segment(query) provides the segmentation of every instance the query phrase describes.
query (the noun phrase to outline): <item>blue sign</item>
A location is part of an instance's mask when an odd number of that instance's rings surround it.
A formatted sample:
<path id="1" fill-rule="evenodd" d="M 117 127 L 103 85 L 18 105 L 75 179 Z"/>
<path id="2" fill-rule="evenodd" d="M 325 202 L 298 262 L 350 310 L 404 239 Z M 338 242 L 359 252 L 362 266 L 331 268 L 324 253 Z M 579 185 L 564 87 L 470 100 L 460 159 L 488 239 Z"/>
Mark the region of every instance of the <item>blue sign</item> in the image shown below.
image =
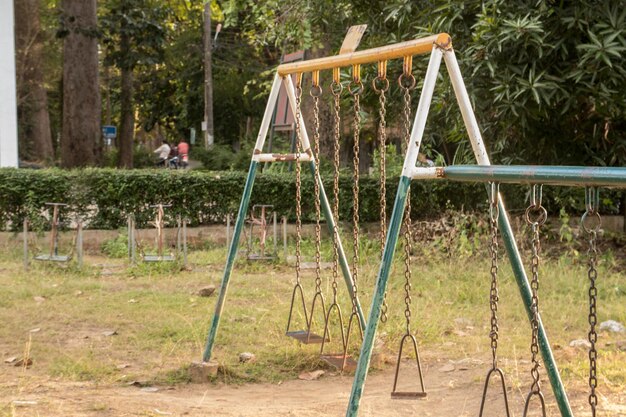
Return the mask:
<path id="1" fill-rule="evenodd" d="M 105 125 L 103 127 L 102 125 L 102 130 L 104 138 L 111 139 L 116 138 L 117 134 L 117 129 L 115 126 Z"/>

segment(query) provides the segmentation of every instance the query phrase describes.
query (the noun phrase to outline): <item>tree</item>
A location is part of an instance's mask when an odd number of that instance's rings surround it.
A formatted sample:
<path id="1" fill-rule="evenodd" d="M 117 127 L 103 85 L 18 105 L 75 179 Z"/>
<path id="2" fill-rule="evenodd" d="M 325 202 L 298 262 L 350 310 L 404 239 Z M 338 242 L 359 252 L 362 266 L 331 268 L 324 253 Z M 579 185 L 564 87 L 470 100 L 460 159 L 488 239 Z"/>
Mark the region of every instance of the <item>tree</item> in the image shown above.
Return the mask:
<path id="1" fill-rule="evenodd" d="M 167 9 L 159 2 L 147 0 L 110 0 L 107 4 L 107 12 L 103 14 L 102 25 L 107 53 L 105 65 L 115 65 L 121 73 L 121 114 L 119 138 L 118 167 L 133 168 L 133 156 L 135 125 L 135 106 L 134 102 L 135 90 L 135 69 L 141 68 L 143 75 L 152 74 L 156 69 L 156 64 L 163 61 L 163 50 L 166 38 L 166 32 L 161 22 L 167 21 Z"/>
<path id="2" fill-rule="evenodd" d="M 101 162 L 101 106 L 99 86 L 99 68 L 97 35 L 96 0 L 63 0 L 61 4 L 61 26 L 58 33 L 63 39 L 63 122 L 61 142 L 61 159 L 63 167 L 74 167 L 96 165 Z"/>
<path id="3" fill-rule="evenodd" d="M 43 61 L 43 32 L 41 28 L 39 16 L 40 0 L 15 0 L 16 69 L 17 79 L 17 91 L 20 159 L 36 159 L 47 163 L 54 159 L 54 152 L 51 134 L 48 106 L 47 92 L 44 84 Z"/>

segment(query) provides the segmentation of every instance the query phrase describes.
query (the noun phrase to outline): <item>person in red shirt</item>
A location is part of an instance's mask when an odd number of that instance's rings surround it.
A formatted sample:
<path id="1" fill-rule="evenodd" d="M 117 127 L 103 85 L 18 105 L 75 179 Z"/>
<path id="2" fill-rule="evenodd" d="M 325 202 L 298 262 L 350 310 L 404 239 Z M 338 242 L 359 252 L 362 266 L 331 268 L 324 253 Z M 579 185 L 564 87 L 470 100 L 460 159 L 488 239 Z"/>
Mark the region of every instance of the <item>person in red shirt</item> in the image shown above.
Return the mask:
<path id="1" fill-rule="evenodd" d="M 178 149 L 178 153 L 180 166 L 184 169 L 186 169 L 188 165 L 188 160 L 189 144 L 184 141 L 186 140 L 182 139 L 181 140 L 177 147 Z"/>

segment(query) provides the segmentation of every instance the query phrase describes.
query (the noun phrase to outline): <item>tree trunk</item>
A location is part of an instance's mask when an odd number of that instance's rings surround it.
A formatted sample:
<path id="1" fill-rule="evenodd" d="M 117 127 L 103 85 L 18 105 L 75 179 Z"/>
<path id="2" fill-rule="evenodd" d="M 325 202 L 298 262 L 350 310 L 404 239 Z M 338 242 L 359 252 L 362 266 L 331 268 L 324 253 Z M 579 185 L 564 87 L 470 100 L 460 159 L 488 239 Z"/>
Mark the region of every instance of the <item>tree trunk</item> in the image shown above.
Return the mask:
<path id="1" fill-rule="evenodd" d="M 47 93 L 44 86 L 43 65 L 43 35 L 41 31 L 39 16 L 39 0 L 15 0 L 16 63 L 17 75 L 19 138 L 20 157 L 24 159 L 34 159 L 45 162 L 51 162 L 54 158 L 54 152 L 51 134 L 48 108 Z"/>
<path id="2" fill-rule="evenodd" d="M 133 81 L 133 68 L 128 66 L 123 66 L 121 70 L 121 122 L 119 136 L 119 146 L 118 167 L 123 168 L 133 168 L 133 163 L 134 126 L 135 122 L 133 99 L 134 90 Z M 121 53 L 125 56 L 130 53 L 130 40 L 123 30 L 120 42 Z M 125 27 L 124 22 L 121 27 Z"/>
<path id="3" fill-rule="evenodd" d="M 101 111 L 101 104 L 99 86 L 99 68 L 97 34 L 96 0 L 62 0 L 61 7 L 62 21 L 66 32 L 63 49 L 64 54 L 63 75 L 63 124 L 61 142 L 61 158 L 63 167 L 74 167 L 96 165 L 100 163 L 102 154 Z"/>

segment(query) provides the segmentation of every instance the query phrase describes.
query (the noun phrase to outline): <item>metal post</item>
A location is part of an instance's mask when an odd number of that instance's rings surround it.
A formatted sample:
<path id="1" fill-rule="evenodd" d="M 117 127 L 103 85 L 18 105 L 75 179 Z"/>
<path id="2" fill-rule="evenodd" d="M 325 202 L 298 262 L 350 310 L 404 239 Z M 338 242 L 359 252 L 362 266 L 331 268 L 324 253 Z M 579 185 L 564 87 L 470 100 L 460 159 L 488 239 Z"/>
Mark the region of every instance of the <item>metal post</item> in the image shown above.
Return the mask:
<path id="1" fill-rule="evenodd" d="M 187 220 L 183 219 L 182 225 L 183 231 L 183 264 L 186 268 L 187 264 Z"/>
<path id="2" fill-rule="evenodd" d="M 127 218 L 127 254 L 129 259 L 132 260 L 132 245 L 131 241 L 132 237 L 131 230 L 131 218 L 130 214 Z"/>
<path id="3" fill-rule="evenodd" d="M 278 257 L 277 252 L 277 213 L 273 211 L 273 235 L 274 239 L 273 246 L 274 248 L 273 255 L 276 259 L 277 255 Z"/>
<path id="4" fill-rule="evenodd" d="M 82 221 L 78 220 L 77 225 L 77 239 L 76 243 L 77 249 L 77 262 L 80 269 L 83 265 L 83 228 Z"/>
<path id="5" fill-rule="evenodd" d="M 282 221 L 282 225 L 283 245 L 284 257 L 284 261 L 287 262 L 288 251 L 287 248 L 287 218 L 286 216 L 282 216 L 281 223 Z"/>
<path id="6" fill-rule="evenodd" d="M 218 298 L 215 307 L 215 311 L 207 339 L 205 350 L 203 356 L 203 361 L 208 362 L 211 358 L 213 346 L 217 332 L 225 300 L 232 269 L 237 252 L 237 248 L 242 229 L 245 222 L 245 218 L 253 186 L 258 163 L 253 160 L 251 162 L 243 194 L 235 224 L 233 238 L 230 244 L 226 264 Z"/>
<path id="7" fill-rule="evenodd" d="M 28 222 L 27 218 L 24 218 L 23 225 L 23 261 L 24 269 L 27 270 L 29 269 L 28 248 Z"/>
<path id="8" fill-rule="evenodd" d="M 464 84 L 454 52 L 449 49 L 444 56 L 446 65 L 472 146 L 476 159 L 480 165 L 490 165 L 490 163 L 472 107 L 470 99 Z M 531 314 L 532 297 L 530 287 L 508 218 L 502 199 L 500 197 L 499 202 L 500 211 L 499 224 L 505 245 L 525 308 L 530 320 Z M 546 370 L 562 417 L 574 417 L 558 370 L 541 318 L 538 324 L 540 349 Z"/>
<path id="9" fill-rule="evenodd" d="M 177 216 L 177 223 L 176 244 L 176 257 L 180 256 L 181 252 L 181 248 L 182 228 L 182 221 L 180 216 Z"/>
<path id="10" fill-rule="evenodd" d="M 131 215 L 131 263 L 134 264 L 136 263 L 136 247 L 137 243 L 136 238 L 136 224 L 134 215 Z"/>

